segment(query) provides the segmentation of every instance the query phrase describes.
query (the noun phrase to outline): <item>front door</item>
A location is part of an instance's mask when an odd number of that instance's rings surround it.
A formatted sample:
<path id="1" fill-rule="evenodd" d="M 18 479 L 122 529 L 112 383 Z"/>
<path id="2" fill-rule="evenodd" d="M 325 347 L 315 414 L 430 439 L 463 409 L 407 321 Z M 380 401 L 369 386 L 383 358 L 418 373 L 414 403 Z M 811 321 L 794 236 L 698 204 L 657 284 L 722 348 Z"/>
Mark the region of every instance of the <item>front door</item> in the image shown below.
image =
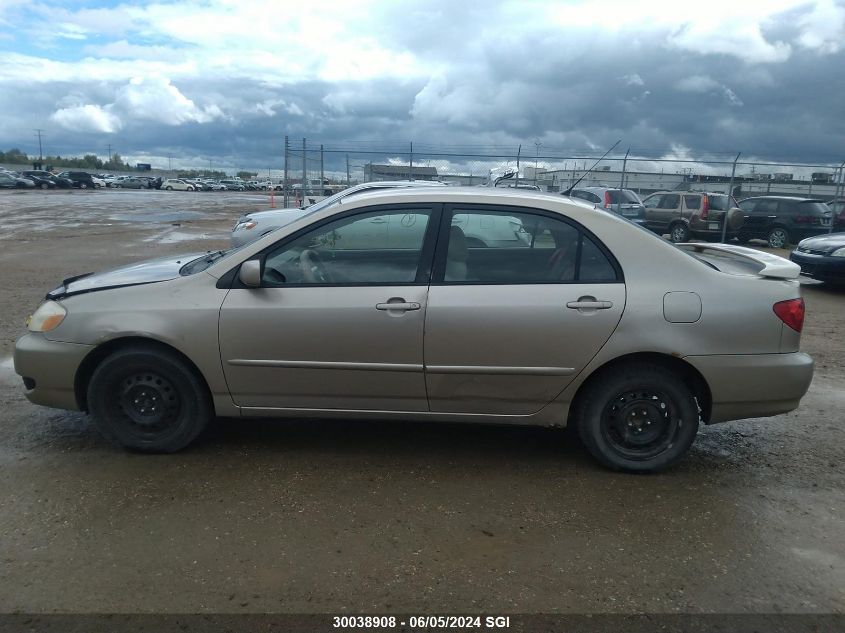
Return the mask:
<path id="1" fill-rule="evenodd" d="M 607 250 L 575 225 L 554 214 L 467 205 L 446 208 L 438 247 L 433 284 L 429 290 L 425 340 L 426 379 L 431 412 L 504 415 L 528 415 L 538 411 L 554 399 L 590 361 L 614 331 L 623 313 L 626 296 L 621 270 Z M 510 246 L 473 247 L 453 218 L 464 214 L 489 216 L 496 213 L 511 219 L 525 238 Z"/>
<path id="2" fill-rule="evenodd" d="M 423 332 L 434 235 L 427 227 L 437 224 L 433 208 L 382 208 L 377 211 L 360 210 L 290 236 L 262 253 L 262 288 L 232 288 L 221 307 L 219 333 L 221 360 L 232 398 L 237 405 L 251 408 L 338 409 L 381 411 L 427 411 L 427 402 L 423 368 Z M 391 238 L 389 226 L 408 228 L 401 239 Z"/>

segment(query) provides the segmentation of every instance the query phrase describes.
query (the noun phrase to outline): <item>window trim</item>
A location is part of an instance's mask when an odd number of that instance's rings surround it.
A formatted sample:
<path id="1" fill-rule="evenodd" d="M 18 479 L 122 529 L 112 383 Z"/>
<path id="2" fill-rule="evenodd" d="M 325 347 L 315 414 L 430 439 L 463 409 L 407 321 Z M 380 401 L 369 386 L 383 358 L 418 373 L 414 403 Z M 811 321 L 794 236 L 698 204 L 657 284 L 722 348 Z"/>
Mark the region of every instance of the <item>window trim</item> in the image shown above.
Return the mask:
<path id="1" fill-rule="evenodd" d="M 244 260 L 221 276 L 216 285 L 217 288 L 260 290 L 295 288 L 380 287 L 393 287 L 428 286 L 431 278 L 437 234 L 443 207 L 442 203 L 404 203 L 363 207 L 342 211 L 310 224 L 295 232 L 280 239 Z M 406 211 L 410 209 L 427 211 L 430 213 L 420 253 L 416 277 L 414 281 L 401 283 L 391 282 L 346 282 L 325 284 L 315 283 L 294 283 L 282 285 L 249 287 L 241 283 L 238 274 L 241 266 L 245 261 L 258 260 L 261 265 L 262 278 L 266 258 L 270 253 L 289 244 L 311 231 L 345 218 L 359 215 L 382 214 Z"/>
<path id="2" fill-rule="evenodd" d="M 492 286 L 553 285 L 616 284 L 625 283 L 624 273 L 617 259 L 607 247 L 604 242 L 585 226 L 562 214 L 532 207 L 467 203 L 446 203 L 443 207 L 439 220 L 440 224 L 437 234 L 437 242 L 433 262 L 430 286 Z M 456 281 L 445 281 L 445 274 L 451 219 L 456 211 L 486 215 L 497 213 L 515 215 L 532 214 L 560 221 L 573 227 L 579 233 L 576 256 L 575 280 L 543 281 L 480 281 L 476 280 Z M 614 269 L 617 279 L 600 281 L 580 280 L 581 257 L 584 235 L 590 238 Z"/>

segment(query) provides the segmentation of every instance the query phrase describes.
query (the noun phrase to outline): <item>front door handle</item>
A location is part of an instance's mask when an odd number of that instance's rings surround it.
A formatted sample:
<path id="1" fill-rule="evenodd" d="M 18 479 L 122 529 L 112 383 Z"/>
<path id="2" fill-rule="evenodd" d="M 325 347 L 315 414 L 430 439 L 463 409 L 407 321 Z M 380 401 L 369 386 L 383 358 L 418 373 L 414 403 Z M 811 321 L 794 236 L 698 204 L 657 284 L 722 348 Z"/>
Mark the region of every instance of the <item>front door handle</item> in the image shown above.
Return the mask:
<path id="1" fill-rule="evenodd" d="M 402 299 L 398 298 L 394 298 L 384 303 L 379 303 L 375 306 L 377 310 L 386 311 L 412 311 L 421 309 L 421 304 L 416 302 L 406 302 Z"/>
<path id="2" fill-rule="evenodd" d="M 594 297 L 590 296 L 579 297 L 578 301 L 571 301 L 566 304 L 567 308 L 574 309 L 586 312 L 591 312 L 595 310 L 602 310 L 612 308 L 614 302 L 602 300 L 598 300 Z"/>

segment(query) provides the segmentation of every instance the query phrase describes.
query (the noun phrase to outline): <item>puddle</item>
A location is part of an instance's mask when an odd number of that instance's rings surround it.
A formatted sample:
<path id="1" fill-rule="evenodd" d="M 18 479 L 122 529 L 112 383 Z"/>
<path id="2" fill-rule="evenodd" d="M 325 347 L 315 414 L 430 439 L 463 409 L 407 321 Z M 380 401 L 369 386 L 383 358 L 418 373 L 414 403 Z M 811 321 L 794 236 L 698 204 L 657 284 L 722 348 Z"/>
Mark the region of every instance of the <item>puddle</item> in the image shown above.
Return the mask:
<path id="1" fill-rule="evenodd" d="M 139 223 L 157 223 L 174 222 L 198 219 L 205 217 L 204 213 L 197 211 L 145 211 L 134 213 L 112 214 L 109 219 L 116 221 Z"/>

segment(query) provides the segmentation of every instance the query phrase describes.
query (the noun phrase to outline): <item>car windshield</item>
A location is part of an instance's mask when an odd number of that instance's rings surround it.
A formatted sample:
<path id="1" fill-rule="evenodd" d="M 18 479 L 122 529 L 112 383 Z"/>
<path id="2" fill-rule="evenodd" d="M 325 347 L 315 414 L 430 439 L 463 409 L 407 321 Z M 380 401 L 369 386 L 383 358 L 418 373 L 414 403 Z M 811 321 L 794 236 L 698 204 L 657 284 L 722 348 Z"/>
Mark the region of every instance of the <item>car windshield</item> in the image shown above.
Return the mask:
<path id="1" fill-rule="evenodd" d="M 726 210 L 728 204 L 729 197 L 726 195 L 711 194 L 708 196 L 709 202 L 709 206 L 711 210 L 722 211 Z M 737 205 L 736 201 L 732 201 L 730 206 L 735 206 Z"/>
<path id="2" fill-rule="evenodd" d="M 640 200 L 634 192 L 627 190 L 608 190 L 608 192 L 611 204 L 628 204 L 626 203 L 640 204 Z"/>

